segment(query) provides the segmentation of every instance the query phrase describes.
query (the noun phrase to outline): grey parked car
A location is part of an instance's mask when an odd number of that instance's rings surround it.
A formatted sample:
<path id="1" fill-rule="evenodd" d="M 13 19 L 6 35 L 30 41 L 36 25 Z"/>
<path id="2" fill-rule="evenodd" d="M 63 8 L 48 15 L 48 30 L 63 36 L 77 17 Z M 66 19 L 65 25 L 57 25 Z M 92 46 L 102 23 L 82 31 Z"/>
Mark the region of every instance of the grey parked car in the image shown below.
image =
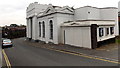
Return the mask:
<path id="1" fill-rule="evenodd" d="M 13 45 L 11 40 L 9 39 L 2 39 L 2 48 L 6 47 L 10 47 L 11 46 L 12 48 Z"/>

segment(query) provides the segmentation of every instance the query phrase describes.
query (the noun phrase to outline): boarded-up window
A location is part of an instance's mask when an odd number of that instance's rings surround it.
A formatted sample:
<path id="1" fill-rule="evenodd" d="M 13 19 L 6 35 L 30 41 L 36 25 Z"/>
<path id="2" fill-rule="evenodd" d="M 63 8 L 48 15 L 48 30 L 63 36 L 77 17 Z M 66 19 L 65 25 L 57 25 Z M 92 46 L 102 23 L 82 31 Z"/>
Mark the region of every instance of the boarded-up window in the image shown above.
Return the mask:
<path id="1" fill-rule="evenodd" d="M 43 38 L 45 38 L 45 24 L 44 20 L 42 24 L 43 28 Z"/>
<path id="2" fill-rule="evenodd" d="M 39 22 L 39 37 L 41 37 L 41 22 Z"/>
<path id="3" fill-rule="evenodd" d="M 109 35 L 109 28 L 106 28 L 106 36 Z"/>
<path id="4" fill-rule="evenodd" d="M 114 27 L 110 27 L 110 33 L 111 35 L 114 34 Z"/>
<path id="5" fill-rule="evenodd" d="M 102 37 L 104 35 L 103 28 L 99 28 L 99 37 Z"/>

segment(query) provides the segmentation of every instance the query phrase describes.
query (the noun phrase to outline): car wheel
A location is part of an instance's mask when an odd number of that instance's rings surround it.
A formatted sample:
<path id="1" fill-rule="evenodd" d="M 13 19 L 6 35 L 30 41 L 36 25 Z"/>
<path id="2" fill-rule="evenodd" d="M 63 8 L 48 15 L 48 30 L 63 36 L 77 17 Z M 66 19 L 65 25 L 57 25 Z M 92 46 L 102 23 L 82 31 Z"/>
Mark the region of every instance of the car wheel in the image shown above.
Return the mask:
<path id="1" fill-rule="evenodd" d="M 4 49 L 3 45 L 2 48 L 3 49 Z"/>

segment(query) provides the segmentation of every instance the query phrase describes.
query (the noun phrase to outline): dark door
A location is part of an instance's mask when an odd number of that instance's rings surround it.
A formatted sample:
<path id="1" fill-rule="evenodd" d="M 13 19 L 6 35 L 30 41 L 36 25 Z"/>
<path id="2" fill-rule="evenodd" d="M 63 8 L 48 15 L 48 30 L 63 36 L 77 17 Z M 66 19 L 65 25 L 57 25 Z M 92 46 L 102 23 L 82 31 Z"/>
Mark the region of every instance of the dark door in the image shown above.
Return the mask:
<path id="1" fill-rule="evenodd" d="M 65 29 L 64 31 L 64 45 L 65 43 Z"/>
<path id="2" fill-rule="evenodd" d="M 91 27 L 91 41 L 92 49 L 98 48 L 97 47 L 97 26 L 98 28 L 97 24 L 92 24 Z"/>
<path id="3" fill-rule="evenodd" d="M 30 18 L 31 28 L 31 40 L 32 38 L 32 29 L 33 31 L 32 27 L 33 23 L 32 25 L 32 18 Z"/>

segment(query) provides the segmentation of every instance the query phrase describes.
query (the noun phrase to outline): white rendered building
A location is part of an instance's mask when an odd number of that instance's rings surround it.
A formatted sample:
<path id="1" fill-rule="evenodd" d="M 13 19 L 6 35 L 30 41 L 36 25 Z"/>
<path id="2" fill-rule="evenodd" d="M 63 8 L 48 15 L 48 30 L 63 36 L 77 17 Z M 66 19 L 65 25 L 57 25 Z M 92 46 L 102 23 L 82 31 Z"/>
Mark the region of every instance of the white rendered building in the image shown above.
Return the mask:
<path id="1" fill-rule="evenodd" d="M 27 23 L 27 38 L 35 40 L 38 40 L 43 41 L 47 43 L 51 42 L 55 44 L 67 44 L 80 47 L 92 48 L 96 48 L 98 42 L 113 38 L 117 35 L 118 35 L 118 17 L 117 19 L 118 13 L 118 9 L 116 8 L 111 7 L 103 8 L 99 8 L 88 6 L 82 7 L 75 9 L 71 7 L 67 6 L 59 7 L 61 6 L 54 6 L 50 4 L 49 5 L 43 4 L 38 4 L 36 1 L 35 3 L 31 3 L 27 8 L 26 12 L 27 16 L 26 15 Z"/>

